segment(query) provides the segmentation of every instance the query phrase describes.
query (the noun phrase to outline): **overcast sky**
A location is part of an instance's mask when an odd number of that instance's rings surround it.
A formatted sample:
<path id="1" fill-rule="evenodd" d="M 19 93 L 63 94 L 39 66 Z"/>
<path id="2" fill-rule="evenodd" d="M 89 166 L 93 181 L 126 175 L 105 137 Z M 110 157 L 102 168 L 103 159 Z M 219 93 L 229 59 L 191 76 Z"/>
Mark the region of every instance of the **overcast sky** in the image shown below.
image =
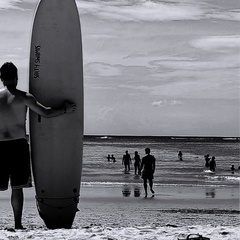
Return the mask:
<path id="1" fill-rule="evenodd" d="M 239 136 L 240 53 L 240 0 L 234 0 L 90 0 L 77 0 L 82 29 L 84 70 L 85 126 L 85 134 L 118 135 L 150 135 L 221 136 Z M 0 0 L 0 64 L 10 60 L 19 67 L 19 89 L 28 90 L 28 71 L 31 30 L 34 14 L 38 0 Z"/>

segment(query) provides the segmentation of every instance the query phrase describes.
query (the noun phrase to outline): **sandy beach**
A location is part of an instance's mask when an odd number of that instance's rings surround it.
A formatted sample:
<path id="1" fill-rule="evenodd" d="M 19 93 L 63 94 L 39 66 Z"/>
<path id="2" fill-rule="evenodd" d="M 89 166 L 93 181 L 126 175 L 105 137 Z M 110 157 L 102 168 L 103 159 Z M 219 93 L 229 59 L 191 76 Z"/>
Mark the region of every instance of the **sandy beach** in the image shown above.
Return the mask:
<path id="1" fill-rule="evenodd" d="M 195 187 L 173 186 L 156 186 L 154 198 L 151 194 L 145 199 L 141 185 L 103 186 L 105 185 L 88 186 L 83 185 L 81 188 L 81 194 L 79 206 L 80 211 L 76 215 L 72 229 L 68 230 L 64 229 L 52 230 L 47 229 L 38 214 L 35 203 L 35 195 L 34 188 L 24 190 L 25 194 L 25 201 L 23 219 L 23 223 L 27 230 L 11 232 L 4 228 L 13 228 L 13 219 L 12 212 L 9 200 L 10 194 L 10 190 L 0 193 L 0 213 L 1 217 L 0 228 L 0 239 L 99 239 L 166 239 L 172 240 L 184 237 L 191 233 L 200 234 L 213 240 L 238 240 L 240 235 L 239 225 L 239 189 L 235 188 L 208 187 L 210 188 Z"/>

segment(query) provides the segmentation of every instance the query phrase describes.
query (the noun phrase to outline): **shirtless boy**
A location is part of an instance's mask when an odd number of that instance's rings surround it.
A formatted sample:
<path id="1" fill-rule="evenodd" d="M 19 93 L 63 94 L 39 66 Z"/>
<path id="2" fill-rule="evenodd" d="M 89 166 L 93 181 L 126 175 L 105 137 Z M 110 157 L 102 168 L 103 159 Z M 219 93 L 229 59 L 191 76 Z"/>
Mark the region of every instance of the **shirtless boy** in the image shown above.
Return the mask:
<path id="1" fill-rule="evenodd" d="M 74 112 L 76 108 L 76 104 L 65 101 L 64 105 L 58 108 L 47 107 L 38 102 L 32 94 L 22 91 L 17 89 L 18 77 L 18 72 L 16 67 L 11 61 L 3 64 L 0 70 L 0 76 L 4 86 L 4 88 L 0 90 L 0 151 L 1 155 L 0 160 L 0 190 L 3 191 L 8 189 L 9 178 L 12 187 L 11 204 L 13 209 L 15 225 L 15 229 L 23 229 L 22 222 L 22 214 L 24 197 L 23 192 L 23 187 L 31 187 L 31 172 L 30 167 L 29 146 L 26 137 L 26 127 L 25 125 L 27 109 L 29 108 L 44 117 L 54 117 Z"/>

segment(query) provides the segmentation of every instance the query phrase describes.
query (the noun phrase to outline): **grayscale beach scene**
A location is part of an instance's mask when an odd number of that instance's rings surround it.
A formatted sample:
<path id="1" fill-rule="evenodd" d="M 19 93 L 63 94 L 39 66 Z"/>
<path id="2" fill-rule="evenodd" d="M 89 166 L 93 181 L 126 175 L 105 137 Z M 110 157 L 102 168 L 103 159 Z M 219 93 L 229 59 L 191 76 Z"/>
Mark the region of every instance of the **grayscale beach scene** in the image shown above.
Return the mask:
<path id="1" fill-rule="evenodd" d="M 31 136 L 29 124 L 29 108 L 43 116 L 37 120 L 44 122 L 44 117 L 52 117 L 56 118 L 74 116 L 79 107 L 69 95 L 72 102 L 65 102 L 65 96 L 59 104 L 46 106 L 44 102 L 39 103 L 24 97 L 29 91 L 29 64 L 31 37 L 34 16 L 39 3 L 46 1 L 60 2 L 65 0 L 0 0 L 0 68 L 7 62 L 15 64 L 17 71 L 13 74 L 2 67 L 0 71 L 0 222 L 0 240 L 53 240 L 240 240 L 240 187 L 240 101 L 239 97 L 240 83 L 239 69 L 240 65 L 240 4 L 238 0 L 75 0 L 81 25 L 83 69 L 84 115 L 84 133 L 83 140 L 82 171 L 79 201 L 76 214 L 71 228 L 49 229 L 40 216 L 37 205 L 34 176 L 32 172 L 28 172 L 32 177 L 32 187 L 23 188 L 23 208 L 20 212 L 18 202 L 12 195 L 14 191 L 12 175 L 8 174 L 9 182 L 5 182 L 5 169 L 10 153 L 15 156 L 15 163 L 23 161 L 21 147 L 10 147 L 7 151 L 4 144 L 24 139 L 29 145 L 29 151 L 31 155 Z M 23 175 L 24 171 L 16 166 L 10 166 Z M 48 133 L 52 134 L 60 130 L 53 128 Z M 65 67 L 60 67 L 59 73 L 66 71 Z M 35 72 L 38 76 L 40 70 L 40 64 Z M 36 55 L 40 59 L 40 46 Z M 53 58 L 57 65 L 60 58 Z M 14 214 L 21 216 L 21 222 Z M 68 64 L 73 65 L 69 59 Z"/>

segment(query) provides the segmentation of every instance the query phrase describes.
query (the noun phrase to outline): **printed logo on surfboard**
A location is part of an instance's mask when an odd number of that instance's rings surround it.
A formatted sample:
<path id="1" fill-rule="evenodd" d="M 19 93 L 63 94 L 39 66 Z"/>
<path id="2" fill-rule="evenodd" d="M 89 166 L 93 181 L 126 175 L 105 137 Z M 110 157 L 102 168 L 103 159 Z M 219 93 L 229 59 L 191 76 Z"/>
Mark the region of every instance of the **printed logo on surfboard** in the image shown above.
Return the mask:
<path id="1" fill-rule="evenodd" d="M 34 60 L 34 70 L 33 75 L 34 79 L 38 79 L 40 78 L 40 74 L 41 60 L 41 47 L 42 46 L 39 45 L 35 46 L 34 55 L 35 59 Z"/>

